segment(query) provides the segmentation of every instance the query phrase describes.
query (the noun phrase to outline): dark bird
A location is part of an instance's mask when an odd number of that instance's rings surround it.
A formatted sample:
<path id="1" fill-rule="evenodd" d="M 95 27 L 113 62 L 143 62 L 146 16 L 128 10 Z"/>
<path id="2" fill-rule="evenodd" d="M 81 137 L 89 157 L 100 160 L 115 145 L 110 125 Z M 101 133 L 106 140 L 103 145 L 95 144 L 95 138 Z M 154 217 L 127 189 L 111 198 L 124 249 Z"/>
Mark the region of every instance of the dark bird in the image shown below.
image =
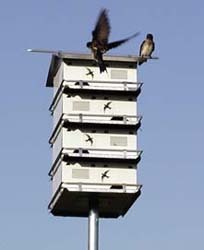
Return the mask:
<path id="1" fill-rule="evenodd" d="M 86 68 L 88 72 L 86 73 L 87 77 L 89 74 L 92 78 L 93 80 L 94 76 L 94 72 L 89 68 Z"/>
<path id="2" fill-rule="evenodd" d="M 153 39 L 153 35 L 149 33 L 150 34 L 147 34 L 146 38 L 142 43 L 140 47 L 140 50 L 139 55 L 141 58 L 139 60 L 139 65 L 140 65 L 145 62 L 146 62 L 148 57 L 151 58 L 151 56 L 155 48 L 155 45 Z"/>
<path id="3" fill-rule="evenodd" d="M 110 28 L 110 23 L 108 17 L 107 11 L 106 9 L 102 9 L 97 20 L 94 30 L 92 32 L 92 41 L 91 41 L 87 43 L 87 47 L 91 49 L 94 58 L 97 62 L 99 66 L 100 72 L 101 73 L 107 70 L 104 62 L 103 59 L 103 54 L 107 52 L 109 50 L 113 48 L 115 48 L 121 45 L 131 39 L 135 37 L 140 33 L 138 32 L 136 33 L 131 36 L 121 40 L 116 41 L 109 43 L 108 42 L 111 26 Z"/>
<path id="4" fill-rule="evenodd" d="M 107 175 L 110 170 L 106 170 L 105 172 L 101 174 L 101 180 L 103 181 L 104 178 L 109 178 L 109 176 Z"/>
<path id="5" fill-rule="evenodd" d="M 93 138 L 88 134 L 86 134 L 87 138 L 85 141 L 88 142 L 90 142 L 91 146 L 93 143 Z"/>
<path id="6" fill-rule="evenodd" d="M 113 102 L 111 101 L 110 101 L 105 104 L 104 105 L 104 111 L 105 113 L 106 109 L 112 109 L 110 106 L 110 104 Z"/>

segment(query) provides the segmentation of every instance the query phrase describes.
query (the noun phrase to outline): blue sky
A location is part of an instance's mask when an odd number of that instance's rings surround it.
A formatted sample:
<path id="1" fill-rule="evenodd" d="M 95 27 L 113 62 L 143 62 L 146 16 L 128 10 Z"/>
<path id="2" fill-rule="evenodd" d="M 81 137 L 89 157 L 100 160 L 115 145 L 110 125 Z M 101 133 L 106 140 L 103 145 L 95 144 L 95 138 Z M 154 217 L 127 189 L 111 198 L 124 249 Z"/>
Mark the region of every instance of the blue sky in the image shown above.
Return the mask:
<path id="1" fill-rule="evenodd" d="M 202 0 L 186 1 L 167 1 L 157 0 L 137 1 L 133 0 L 121 1 L 108 0 L 96 1 L 91 0 L 31 1 L 20 0 L 16 1 L 7 0 L 1 3 L 0 14 L 1 46 L 1 79 L 0 108 L 1 125 L 0 164 L 1 168 L 0 183 L 1 204 L 0 209 L 0 248 L 5 250 L 18 249 L 42 249 L 51 250 L 70 249 L 75 250 L 87 248 L 87 219 L 54 217 L 47 211 L 51 190 L 48 174 L 51 161 L 51 151 L 48 144 L 51 128 L 51 119 L 48 110 L 53 90 L 44 88 L 50 59 L 50 55 L 30 54 L 26 52 L 26 48 L 43 48 L 87 53 L 86 43 L 90 38 L 99 10 L 103 7 L 109 8 L 112 30 L 110 39 L 115 40 L 125 37 L 137 31 L 141 31 L 141 36 L 112 51 L 111 54 L 122 55 L 137 54 L 140 43 L 148 32 L 154 33 L 156 46 L 155 55 L 161 59 L 141 66 L 139 73 L 140 80 L 144 81 L 143 91 L 139 99 L 139 109 L 143 117 L 142 130 L 139 135 L 140 148 L 144 151 L 142 160 L 139 166 L 139 179 L 143 186 L 143 191 L 141 196 L 124 218 L 113 220 L 100 220 L 100 249 L 123 249 L 158 250 L 183 249 L 187 250 L 200 249 L 204 242 L 204 209 L 203 190 L 204 162 L 203 151 L 204 133 L 203 98 L 204 88 L 203 51 L 204 37 L 203 28 L 204 18 L 203 13 L 204 5 Z"/>

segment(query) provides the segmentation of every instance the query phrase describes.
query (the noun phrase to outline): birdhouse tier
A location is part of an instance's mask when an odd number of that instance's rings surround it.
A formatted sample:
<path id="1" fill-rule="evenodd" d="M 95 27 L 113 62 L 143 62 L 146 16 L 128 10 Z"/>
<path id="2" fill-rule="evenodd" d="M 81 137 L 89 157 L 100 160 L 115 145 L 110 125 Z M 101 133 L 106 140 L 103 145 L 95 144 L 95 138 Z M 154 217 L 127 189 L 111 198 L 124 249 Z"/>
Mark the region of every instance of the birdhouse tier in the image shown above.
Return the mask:
<path id="1" fill-rule="evenodd" d="M 53 187 L 52 191 L 53 195 L 54 195 L 59 187 L 62 183 L 77 184 L 75 183 L 98 184 L 110 184 L 111 190 L 116 185 L 118 186 L 123 184 L 128 185 L 135 185 L 137 182 L 136 169 L 136 165 L 127 164 L 123 163 L 118 164 L 113 162 L 109 164 L 102 164 L 101 162 L 97 163 L 82 162 L 70 161 L 66 162 L 62 160 L 57 163 L 57 165 L 51 172 L 51 178 Z"/>
<path id="2" fill-rule="evenodd" d="M 88 128 L 75 129 L 62 127 L 50 140 L 52 146 L 53 156 L 53 163 L 61 152 L 66 153 L 71 157 L 76 157 L 113 158 L 119 158 L 123 159 L 130 158 L 136 158 L 140 155 L 140 151 L 136 151 L 137 139 L 135 130 L 116 129 Z"/>
<path id="3" fill-rule="evenodd" d="M 65 114 L 71 121 L 87 123 L 87 122 L 116 124 L 120 121 L 121 124 L 132 124 L 138 121 L 137 114 L 137 105 L 136 100 L 134 96 L 130 94 L 126 96 L 122 95 L 123 94 L 118 95 L 89 93 L 84 94 L 80 93 L 74 93 L 66 94 L 62 93 L 51 106 L 50 109 L 53 116 L 54 128 L 59 121 L 62 115 Z"/>
<path id="4" fill-rule="evenodd" d="M 125 214 L 140 195 L 141 193 L 141 185 L 120 184 L 118 185 L 114 184 L 84 183 L 62 183 L 59 187 L 55 194 L 52 198 L 50 203 L 48 207 L 51 213 L 56 216 L 67 216 L 88 217 L 90 209 L 89 203 L 92 198 L 97 199 L 99 204 L 98 209 L 99 217 L 104 218 L 116 218 L 120 216 L 124 216 Z"/>
<path id="5" fill-rule="evenodd" d="M 109 56 L 105 55 L 104 60 L 106 65 L 107 71 L 101 74 L 97 64 L 93 58 L 90 54 L 64 53 L 59 53 L 52 56 L 52 58 L 46 84 L 47 87 L 59 87 L 63 81 L 69 81 L 78 82 L 77 80 L 83 79 L 83 81 L 91 84 L 91 88 L 95 88 L 94 85 L 96 85 L 96 88 L 108 89 L 110 85 L 109 83 L 110 81 L 115 82 L 135 82 L 137 77 L 136 72 L 138 57 L 134 56 Z M 112 90 L 117 90 L 116 85 Z M 77 88 L 81 88 L 80 83 Z M 124 85 L 120 87 L 124 87 Z"/>

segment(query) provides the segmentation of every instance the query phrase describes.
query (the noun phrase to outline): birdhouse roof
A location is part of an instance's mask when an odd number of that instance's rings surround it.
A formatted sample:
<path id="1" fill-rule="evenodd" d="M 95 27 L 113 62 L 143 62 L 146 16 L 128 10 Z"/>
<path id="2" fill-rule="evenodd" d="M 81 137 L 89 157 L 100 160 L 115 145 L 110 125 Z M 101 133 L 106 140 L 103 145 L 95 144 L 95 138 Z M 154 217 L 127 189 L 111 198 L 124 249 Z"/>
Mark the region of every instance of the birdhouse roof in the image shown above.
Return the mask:
<path id="1" fill-rule="evenodd" d="M 95 66 L 97 65 L 93 58 L 91 54 L 72 53 L 64 52 L 58 51 L 60 52 L 52 53 L 52 56 L 47 79 L 46 86 L 49 87 L 53 87 L 53 80 L 62 62 L 73 65 L 84 66 Z M 127 55 L 127 56 L 106 55 L 105 55 L 103 57 L 104 61 L 114 66 L 120 66 L 125 68 L 129 68 L 130 66 L 135 67 L 136 67 L 136 63 L 138 62 L 139 58 L 138 56 Z"/>

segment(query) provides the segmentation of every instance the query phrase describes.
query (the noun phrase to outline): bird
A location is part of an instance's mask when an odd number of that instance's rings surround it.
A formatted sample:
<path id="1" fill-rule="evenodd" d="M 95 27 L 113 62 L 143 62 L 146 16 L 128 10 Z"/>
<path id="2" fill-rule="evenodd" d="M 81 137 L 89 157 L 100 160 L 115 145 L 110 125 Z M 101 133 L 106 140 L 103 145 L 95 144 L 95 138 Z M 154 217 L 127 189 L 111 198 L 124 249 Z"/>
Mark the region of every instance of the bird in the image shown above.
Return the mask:
<path id="1" fill-rule="evenodd" d="M 124 39 L 116 41 L 109 43 L 108 41 L 110 33 L 111 28 L 108 16 L 107 9 L 102 9 L 99 14 L 94 30 L 92 32 L 92 41 L 87 42 L 87 46 L 92 52 L 94 58 L 98 64 L 101 73 L 105 71 L 107 71 L 106 68 L 105 64 L 103 60 L 103 54 L 107 52 L 109 50 L 117 47 L 137 36 L 141 32 L 138 32 Z"/>
<path id="2" fill-rule="evenodd" d="M 139 65 L 140 65 L 145 62 L 147 61 L 147 57 L 151 58 L 151 56 L 155 48 L 155 44 L 153 40 L 153 35 L 149 33 L 146 36 L 146 38 L 142 43 L 140 47 L 139 55 L 141 58 L 139 60 Z"/>
<path id="3" fill-rule="evenodd" d="M 105 104 L 104 105 L 104 111 L 105 113 L 106 109 L 112 109 L 110 106 L 110 104 L 113 102 L 111 101 L 110 101 Z"/>
<path id="4" fill-rule="evenodd" d="M 109 178 L 109 176 L 107 175 L 110 170 L 107 170 L 101 174 L 101 180 L 103 181 L 104 178 Z"/>
<path id="5" fill-rule="evenodd" d="M 87 67 L 88 68 L 86 68 L 88 72 L 86 73 L 87 77 L 89 74 L 92 78 L 93 80 L 94 76 L 94 73 L 91 69 Z"/>
<path id="6" fill-rule="evenodd" d="M 93 145 L 93 138 L 88 134 L 86 134 L 87 138 L 85 141 L 88 142 L 90 142 L 91 145 Z"/>

